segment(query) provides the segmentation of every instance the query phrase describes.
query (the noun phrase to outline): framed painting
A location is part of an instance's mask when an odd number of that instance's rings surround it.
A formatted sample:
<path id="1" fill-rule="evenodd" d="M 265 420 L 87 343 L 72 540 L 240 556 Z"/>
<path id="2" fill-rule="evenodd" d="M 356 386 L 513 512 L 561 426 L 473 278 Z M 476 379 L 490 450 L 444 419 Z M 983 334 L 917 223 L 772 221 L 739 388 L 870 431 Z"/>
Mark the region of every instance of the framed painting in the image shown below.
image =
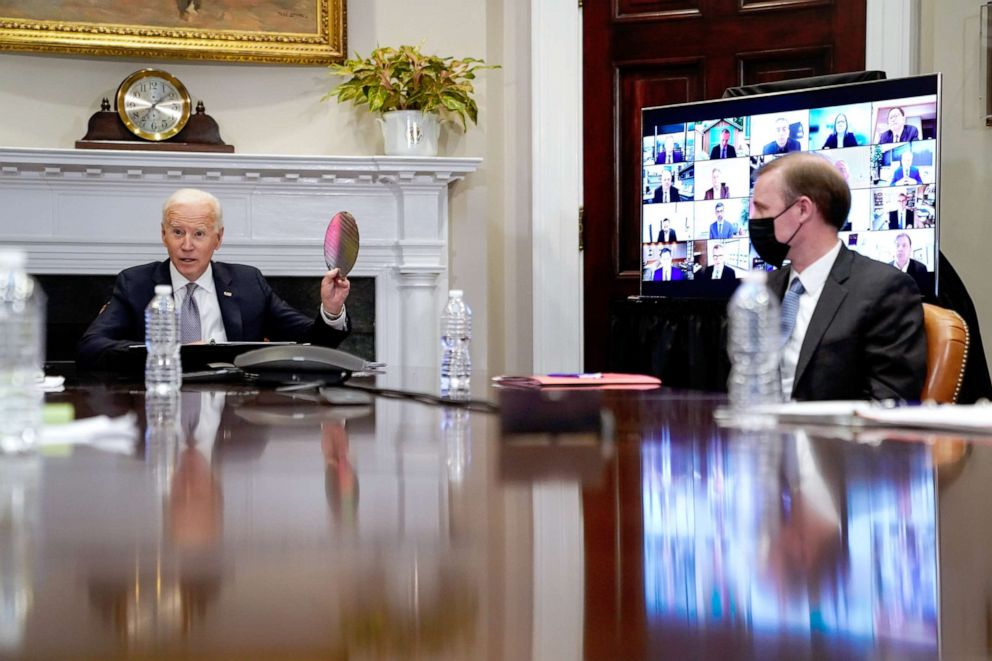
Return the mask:
<path id="1" fill-rule="evenodd" d="M 346 54 L 345 0 L 118 0 L 111 2 L 94 2 L 90 0 L 0 0 L 0 49 L 33 52 L 71 54 L 322 65 L 343 60 Z"/>

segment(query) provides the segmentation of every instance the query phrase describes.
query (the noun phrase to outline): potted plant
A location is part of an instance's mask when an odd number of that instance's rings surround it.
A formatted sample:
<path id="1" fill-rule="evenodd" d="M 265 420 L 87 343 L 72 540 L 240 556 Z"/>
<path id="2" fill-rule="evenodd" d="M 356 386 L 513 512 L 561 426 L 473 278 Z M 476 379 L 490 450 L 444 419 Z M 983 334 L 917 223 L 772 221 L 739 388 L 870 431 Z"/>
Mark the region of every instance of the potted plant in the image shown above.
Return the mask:
<path id="1" fill-rule="evenodd" d="M 485 65 L 484 60 L 473 58 L 458 59 L 423 54 L 417 46 L 401 46 L 376 48 L 366 59 L 359 56 L 328 66 L 333 75 L 350 77 L 327 93 L 321 100 L 335 98 L 340 102 L 352 101 L 356 106 L 367 105 L 370 111 L 382 114 L 381 122 L 387 155 L 436 156 L 440 118 L 458 118 L 464 131 L 469 120 L 477 124 L 478 106 L 473 97 L 475 91 L 472 83 L 478 70 L 495 67 Z"/>

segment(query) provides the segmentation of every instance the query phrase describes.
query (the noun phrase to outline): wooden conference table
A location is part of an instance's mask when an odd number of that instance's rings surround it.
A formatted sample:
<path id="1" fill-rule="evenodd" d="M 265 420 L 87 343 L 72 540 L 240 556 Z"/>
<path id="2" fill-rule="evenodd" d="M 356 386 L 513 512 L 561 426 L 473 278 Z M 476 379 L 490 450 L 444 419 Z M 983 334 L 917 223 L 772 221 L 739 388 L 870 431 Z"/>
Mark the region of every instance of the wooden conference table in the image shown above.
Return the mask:
<path id="1" fill-rule="evenodd" d="M 992 643 L 992 446 L 953 439 L 851 440 L 811 429 L 753 432 L 717 427 L 712 418 L 720 397 L 667 390 L 591 392 L 496 391 L 478 374 L 474 394 L 500 403 L 501 413 L 440 407 L 392 397 L 334 407 L 246 386 L 186 386 L 179 413 L 147 408 L 142 388 L 133 384 L 71 385 L 48 401 L 72 403 L 78 417 L 134 414 L 136 428 L 80 446 L 53 447 L 32 458 L 0 458 L 0 659 L 204 658 L 209 659 L 620 659 L 985 658 Z M 431 392 L 434 376 L 409 372 L 379 378 L 383 385 Z"/>

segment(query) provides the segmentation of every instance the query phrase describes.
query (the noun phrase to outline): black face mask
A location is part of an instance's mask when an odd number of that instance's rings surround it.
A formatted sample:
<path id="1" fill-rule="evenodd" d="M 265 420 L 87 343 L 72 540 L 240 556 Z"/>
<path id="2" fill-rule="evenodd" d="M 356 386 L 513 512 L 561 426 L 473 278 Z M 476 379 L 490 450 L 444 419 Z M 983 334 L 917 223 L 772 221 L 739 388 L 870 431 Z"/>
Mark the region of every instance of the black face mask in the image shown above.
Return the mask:
<path id="1" fill-rule="evenodd" d="M 750 218 L 748 222 L 748 231 L 751 242 L 759 257 L 767 263 L 780 269 L 788 253 L 791 242 L 802 226 L 798 227 L 784 244 L 776 239 L 774 229 L 774 221 L 789 210 L 798 201 L 798 199 L 785 207 L 782 212 L 772 217 Z"/>

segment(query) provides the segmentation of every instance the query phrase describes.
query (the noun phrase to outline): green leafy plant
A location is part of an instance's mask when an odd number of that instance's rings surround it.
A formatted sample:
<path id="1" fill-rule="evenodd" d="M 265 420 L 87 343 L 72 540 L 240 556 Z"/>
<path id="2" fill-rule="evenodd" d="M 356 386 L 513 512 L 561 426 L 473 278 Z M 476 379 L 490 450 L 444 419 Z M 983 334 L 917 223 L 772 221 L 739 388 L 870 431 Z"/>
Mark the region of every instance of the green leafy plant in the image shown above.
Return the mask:
<path id="1" fill-rule="evenodd" d="M 371 112 L 386 112 L 396 110 L 417 110 L 458 117 L 463 129 L 467 129 L 467 120 L 477 123 L 478 107 L 473 97 L 475 91 L 472 82 L 480 69 L 499 68 L 476 58 L 457 59 L 424 54 L 415 46 L 402 46 L 398 48 L 384 47 L 376 48 L 366 59 L 358 55 L 339 64 L 330 64 L 329 69 L 333 75 L 350 77 L 322 97 L 322 101 L 335 98 L 340 102 L 352 101 L 355 106 L 367 105 Z"/>

